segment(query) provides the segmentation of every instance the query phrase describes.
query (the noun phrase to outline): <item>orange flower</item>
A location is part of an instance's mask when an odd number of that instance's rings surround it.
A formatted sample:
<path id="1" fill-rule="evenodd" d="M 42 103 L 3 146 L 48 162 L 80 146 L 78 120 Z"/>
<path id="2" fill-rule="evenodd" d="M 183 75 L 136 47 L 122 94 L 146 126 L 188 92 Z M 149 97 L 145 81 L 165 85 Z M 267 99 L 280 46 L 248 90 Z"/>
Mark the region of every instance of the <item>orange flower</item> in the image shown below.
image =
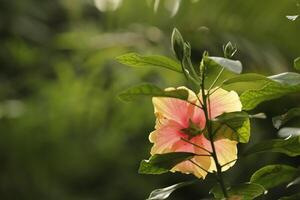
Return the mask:
<path id="1" fill-rule="evenodd" d="M 200 105 L 199 98 L 201 101 L 201 90 L 197 97 L 191 90 L 184 87 L 178 87 L 181 89 L 186 89 L 189 93 L 188 102 L 183 100 L 173 98 L 161 97 L 155 97 L 152 99 L 156 117 L 156 123 L 155 130 L 150 134 L 149 139 L 154 144 L 151 150 L 151 155 L 175 152 L 191 152 L 197 154 L 191 161 L 185 161 L 175 166 L 171 171 L 173 172 L 178 171 L 189 174 L 190 172 L 199 178 L 205 178 L 207 171 L 212 172 L 217 170 L 213 159 L 207 151 L 212 152 L 211 142 L 201 133 L 205 128 L 206 119 L 203 110 L 192 104 Z M 215 92 L 211 94 L 209 98 L 210 108 L 210 118 L 212 119 L 226 112 L 230 112 L 241 111 L 242 105 L 236 92 L 232 91 L 229 92 L 220 88 L 218 88 Z M 223 165 L 237 158 L 237 142 L 225 138 L 221 136 L 217 138 L 214 142 L 219 163 Z M 234 165 L 234 161 L 221 169 L 224 171 Z M 166 90 L 173 90 L 173 88 L 169 88 Z"/>

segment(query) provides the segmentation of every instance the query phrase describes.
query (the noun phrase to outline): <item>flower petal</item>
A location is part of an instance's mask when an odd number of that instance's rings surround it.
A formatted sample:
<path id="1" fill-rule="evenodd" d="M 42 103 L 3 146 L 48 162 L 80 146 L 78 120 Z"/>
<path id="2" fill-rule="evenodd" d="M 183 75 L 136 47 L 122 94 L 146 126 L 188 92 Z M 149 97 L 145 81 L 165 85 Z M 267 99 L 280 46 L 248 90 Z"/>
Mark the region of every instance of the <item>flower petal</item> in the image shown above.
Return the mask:
<path id="1" fill-rule="evenodd" d="M 221 88 L 215 89 L 217 88 L 213 89 L 212 90 L 212 91 L 216 90 L 215 92 L 211 94 L 209 99 L 210 103 L 210 117 L 213 118 L 214 118 L 226 112 L 232 112 L 241 111 L 242 109 L 242 105 L 239 98 L 238 94 L 234 91 L 231 91 L 229 92 Z"/>
<path id="2" fill-rule="evenodd" d="M 175 152 L 191 152 L 196 154 L 199 156 L 195 156 L 192 160 L 194 163 L 190 161 L 186 161 L 179 164 L 175 166 L 172 170 L 173 171 L 180 171 L 180 172 L 189 174 L 190 173 L 194 174 L 196 177 L 205 179 L 204 178 L 206 177 L 207 173 L 206 171 L 208 171 L 211 165 L 211 159 L 207 152 L 204 150 L 196 146 L 185 141 L 182 140 L 177 142 L 173 145 L 172 150 Z M 190 140 L 190 142 L 196 144 L 200 146 L 202 145 L 202 139 L 205 137 L 201 135 L 197 136 Z"/>
<path id="3" fill-rule="evenodd" d="M 214 142 L 215 149 L 216 151 L 219 164 L 222 166 L 222 171 L 225 171 L 234 165 L 237 158 L 237 142 L 232 140 L 226 139 L 220 139 Z M 211 163 L 212 163 L 208 171 L 212 172 L 215 171 L 216 171 L 216 166 L 214 161 L 212 157 L 211 158 Z M 210 151 L 212 151 L 212 148 L 209 140 L 206 140 L 204 145 L 203 146 Z"/>
<path id="4" fill-rule="evenodd" d="M 162 126 L 158 129 L 150 133 L 149 138 L 150 142 L 154 144 L 151 150 L 151 155 L 164 153 L 173 152 L 172 148 L 174 144 L 182 139 L 180 138 L 184 135 L 180 132 L 181 128 L 181 127 L 177 122 L 173 121 L 167 121 L 165 125 Z"/>
<path id="5" fill-rule="evenodd" d="M 162 97 L 154 97 L 153 96 L 152 101 L 154 105 L 154 111 L 156 116 L 158 120 L 166 118 L 166 119 L 175 121 L 185 127 L 188 125 L 189 120 L 189 116 L 191 116 L 193 112 L 193 108 L 194 106 L 186 101 L 174 98 Z M 194 100 L 195 100 L 195 96 L 192 91 L 184 87 L 180 87 L 177 89 L 186 89 L 189 93 L 189 99 Z M 171 90 L 175 88 L 173 88 L 168 88 L 165 90 Z"/>

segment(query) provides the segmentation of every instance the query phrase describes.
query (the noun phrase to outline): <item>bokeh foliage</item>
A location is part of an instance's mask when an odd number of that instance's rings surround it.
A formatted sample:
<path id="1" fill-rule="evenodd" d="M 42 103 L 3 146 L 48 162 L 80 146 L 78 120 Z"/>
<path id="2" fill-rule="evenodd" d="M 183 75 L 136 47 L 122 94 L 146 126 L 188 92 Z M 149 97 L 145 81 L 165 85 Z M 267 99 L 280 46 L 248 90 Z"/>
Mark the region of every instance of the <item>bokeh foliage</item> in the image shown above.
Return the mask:
<path id="1" fill-rule="evenodd" d="M 1 199 L 143 199 L 152 189 L 188 179 L 180 174 L 155 177 L 138 175 L 137 170 L 140 159 L 148 157 L 150 146 L 147 138 L 154 125 L 154 118 L 150 100 L 141 100 L 137 103 L 123 103 L 116 98 L 117 94 L 125 88 L 139 82 L 153 82 L 163 87 L 184 85 L 184 80 L 178 74 L 149 67 L 145 69 L 129 69 L 117 63 L 114 58 L 127 52 L 135 51 L 145 54 L 162 54 L 171 56 L 170 37 L 173 27 L 177 27 L 193 46 L 192 55 L 196 64 L 205 49 L 214 55 L 221 55 L 223 43 L 230 41 L 237 44 L 238 50 L 236 58 L 241 60 L 246 71 L 254 71 L 269 75 L 292 69 L 293 59 L 298 56 L 300 51 L 299 38 L 300 33 L 299 20 L 291 21 L 284 16 L 300 13 L 296 0 L 290 0 L 275 2 L 270 0 L 260 1 L 256 0 L 250 1 L 161 0 L 156 10 L 155 1 L 125 0 L 115 7 L 105 8 L 104 0 L 55 0 L 49 1 L 27 0 L 25 1 L 2 1 L 0 9 L 0 39 L 2 47 L 0 53 L 0 192 Z M 232 169 L 235 173 L 229 180 L 247 180 L 256 169 L 251 169 L 251 163 L 255 162 L 260 166 L 267 162 L 275 163 L 280 157 L 253 157 L 240 161 L 239 166 Z M 297 99 L 293 96 L 272 102 L 272 106 L 261 105 L 256 111 L 264 111 L 270 116 L 283 113 L 282 111 L 298 104 Z M 252 141 L 275 136 L 277 131 L 272 128 L 271 119 L 257 121 L 258 125 L 252 128 Z M 176 199 L 196 199 L 207 196 L 208 188 L 199 183 L 191 188 L 176 192 Z M 176 13 L 176 1 L 179 6 Z M 286 163 L 292 162 L 285 158 Z"/>

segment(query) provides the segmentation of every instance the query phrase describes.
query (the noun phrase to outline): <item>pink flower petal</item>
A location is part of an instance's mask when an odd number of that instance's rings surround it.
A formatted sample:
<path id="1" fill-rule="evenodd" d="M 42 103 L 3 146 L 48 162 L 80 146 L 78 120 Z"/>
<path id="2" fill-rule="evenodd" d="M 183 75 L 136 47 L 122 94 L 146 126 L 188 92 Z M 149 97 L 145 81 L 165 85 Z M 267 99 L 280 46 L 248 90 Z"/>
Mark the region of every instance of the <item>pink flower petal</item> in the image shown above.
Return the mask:
<path id="1" fill-rule="evenodd" d="M 158 119 L 162 119 L 166 118 L 166 119 L 175 121 L 180 124 L 184 127 L 188 126 L 189 118 L 192 115 L 194 106 L 186 101 L 174 98 L 162 97 L 153 97 L 152 100 L 154 107 L 154 111 Z M 194 95 L 192 91 L 184 87 L 180 87 L 177 89 L 186 89 L 189 93 L 189 99 L 195 99 Z M 168 88 L 165 90 L 171 90 L 175 88 L 173 88 Z"/>
<path id="2" fill-rule="evenodd" d="M 210 114 L 211 118 L 214 118 L 226 112 L 232 112 L 241 111 L 242 109 L 242 105 L 239 98 L 238 94 L 236 92 L 232 91 L 229 92 L 221 88 L 217 89 L 215 88 L 211 90 L 213 91 L 216 90 L 211 96 L 210 94 Z"/>
<path id="3" fill-rule="evenodd" d="M 158 129 L 150 133 L 149 140 L 154 144 L 151 150 L 151 154 L 159 154 L 164 153 L 173 152 L 173 148 L 172 148 L 175 143 L 181 140 L 181 137 L 185 136 L 181 132 L 181 125 L 174 121 L 169 121 L 164 125 L 162 126 Z"/>
<path id="4" fill-rule="evenodd" d="M 217 155 L 218 161 L 221 166 L 231 162 L 231 163 L 227 165 L 222 168 L 222 171 L 225 171 L 235 164 L 235 160 L 237 159 L 237 142 L 232 140 L 226 139 L 220 139 L 216 141 L 214 141 L 214 143 L 215 149 L 217 153 Z M 207 140 L 202 140 L 206 143 L 203 144 L 204 147 L 210 151 L 212 151 L 212 149 L 210 141 L 206 139 Z M 212 163 L 209 169 L 207 170 L 211 172 L 216 171 L 216 166 L 214 161 L 212 157 L 211 156 L 211 161 Z"/>

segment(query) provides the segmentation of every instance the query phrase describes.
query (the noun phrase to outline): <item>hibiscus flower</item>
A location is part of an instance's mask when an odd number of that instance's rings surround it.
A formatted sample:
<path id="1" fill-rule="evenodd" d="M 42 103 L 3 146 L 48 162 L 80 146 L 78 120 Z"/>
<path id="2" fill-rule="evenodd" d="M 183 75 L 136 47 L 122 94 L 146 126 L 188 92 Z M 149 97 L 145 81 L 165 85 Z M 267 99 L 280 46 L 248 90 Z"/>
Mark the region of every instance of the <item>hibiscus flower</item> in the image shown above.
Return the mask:
<path id="1" fill-rule="evenodd" d="M 208 172 L 212 172 L 216 171 L 216 166 L 214 161 L 209 152 L 212 152 L 211 142 L 204 136 L 206 120 L 204 112 L 201 108 L 201 91 L 199 92 L 198 97 L 190 90 L 184 87 L 179 87 L 179 89 L 186 89 L 189 94 L 188 101 L 173 98 L 163 97 L 155 97 L 152 99 L 154 107 L 154 111 L 156 116 L 156 121 L 155 130 L 150 133 L 149 139 L 153 146 L 151 150 L 151 155 L 175 152 L 190 152 L 198 154 L 191 159 L 180 163 L 170 170 L 173 172 L 178 171 L 183 173 L 194 174 L 196 177 L 204 179 Z M 210 114 L 208 118 L 213 119 L 226 112 L 232 112 L 241 111 L 242 107 L 239 97 L 236 92 L 232 91 L 229 92 L 220 88 L 215 88 L 211 90 L 214 91 L 209 97 Z M 224 134 L 218 134 L 219 136 L 215 139 L 214 144 L 219 164 L 222 165 L 227 164 L 221 168 L 224 171 L 233 166 L 237 157 L 237 142 L 226 138 L 222 136 Z M 227 129 L 219 129 L 223 131 L 231 131 Z M 166 90 L 173 90 L 171 87 Z"/>

